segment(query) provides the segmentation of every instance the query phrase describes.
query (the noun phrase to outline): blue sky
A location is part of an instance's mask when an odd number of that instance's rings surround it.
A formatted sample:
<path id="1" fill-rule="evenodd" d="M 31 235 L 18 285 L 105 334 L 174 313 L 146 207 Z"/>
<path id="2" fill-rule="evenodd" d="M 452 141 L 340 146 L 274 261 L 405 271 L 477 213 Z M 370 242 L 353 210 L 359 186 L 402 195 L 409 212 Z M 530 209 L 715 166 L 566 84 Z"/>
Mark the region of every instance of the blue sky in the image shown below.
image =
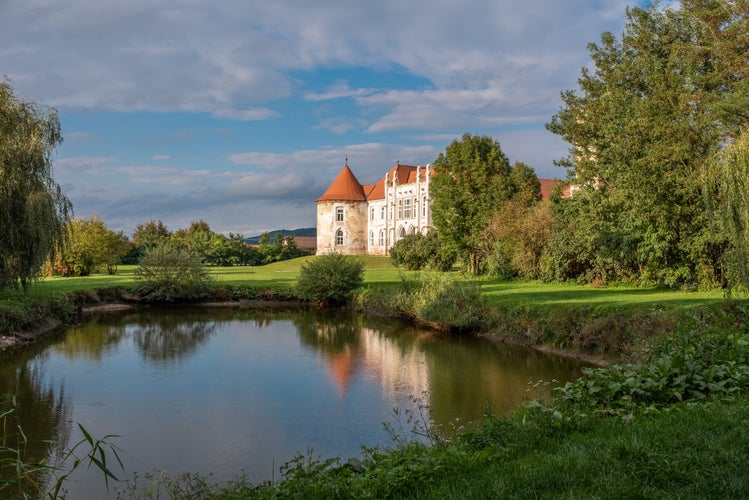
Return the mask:
<path id="1" fill-rule="evenodd" d="M 215 231 L 249 236 L 275 229 L 315 226 L 315 202 L 345 163 L 345 157 L 361 182 L 373 183 L 397 162 L 426 165 L 464 132 L 496 138 L 511 161 L 530 163 L 540 177 L 565 177 L 565 172 L 551 163 L 565 155 L 568 146 L 543 128 L 561 104 L 560 91 L 575 88 L 580 69 L 591 62 L 585 44 L 598 41 L 602 32 L 623 30 L 626 0 L 383 0 L 375 1 L 303 0 L 0 0 L 0 74 L 11 79 L 18 95 L 58 109 L 65 139 L 55 158 L 55 177 L 74 204 L 75 216 L 88 217 L 92 211 L 102 216 L 109 228 L 131 234 L 137 224 L 159 218 L 173 231 L 201 218 Z"/>

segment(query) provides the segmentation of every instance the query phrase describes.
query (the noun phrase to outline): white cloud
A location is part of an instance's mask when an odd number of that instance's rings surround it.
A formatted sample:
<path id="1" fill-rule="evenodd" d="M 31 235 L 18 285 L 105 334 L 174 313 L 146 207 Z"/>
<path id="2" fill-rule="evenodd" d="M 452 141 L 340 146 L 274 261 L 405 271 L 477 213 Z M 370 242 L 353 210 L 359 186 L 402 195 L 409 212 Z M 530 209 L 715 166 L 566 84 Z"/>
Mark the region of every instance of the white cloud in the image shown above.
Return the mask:
<path id="1" fill-rule="evenodd" d="M 277 112 L 268 108 L 254 108 L 252 109 L 237 110 L 233 109 L 223 109 L 217 110 L 212 113 L 214 117 L 218 118 L 235 120 L 246 121 L 264 120 L 280 116 Z"/>
<path id="2" fill-rule="evenodd" d="M 626 0 L 549 2 L 540 0 L 471 0 L 461 3 L 425 0 L 404 3 L 398 0 L 342 4 L 333 0 L 290 0 L 248 3 L 240 0 L 207 3 L 172 0 L 161 1 L 137 0 L 116 4 L 94 0 L 70 0 L 64 3 L 6 0 L 0 10 L 4 25 L 0 35 L 0 64 L 24 91 L 56 106 L 114 110 L 201 111 L 260 120 L 274 115 L 251 104 L 288 96 L 294 84 L 289 71 L 305 71 L 323 67 L 367 66 L 384 70 L 397 66 L 434 83 L 438 89 L 480 91 L 506 95 L 512 90 L 570 86 L 585 58 L 584 47 L 604 29 L 619 29 Z M 365 97 L 372 89 L 352 87 L 340 80 L 321 93 L 306 91 L 307 100 L 326 100 L 341 97 Z"/>
<path id="3" fill-rule="evenodd" d="M 365 96 L 374 93 L 376 89 L 364 88 L 354 89 L 350 87 L 347 82 L 342 81 L 338 81 L 322 93 L 308 92 L 304 94 L 304 99 L 311 101 L 322 101 L 342 98 L 359 97 Z"/>

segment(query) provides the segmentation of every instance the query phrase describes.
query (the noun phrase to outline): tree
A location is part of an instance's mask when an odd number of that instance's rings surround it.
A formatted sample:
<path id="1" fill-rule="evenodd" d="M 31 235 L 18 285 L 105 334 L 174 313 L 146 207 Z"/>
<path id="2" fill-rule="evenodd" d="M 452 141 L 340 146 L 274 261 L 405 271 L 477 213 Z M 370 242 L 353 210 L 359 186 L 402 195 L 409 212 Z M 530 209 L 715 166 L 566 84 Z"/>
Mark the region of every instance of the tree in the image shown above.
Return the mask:
<path id="1" fill-rule="evenodd" d="M 89 219 L 79 218 L 73 219 L 68 225 L 68 245 L 61 253 L 62 269 L 58 269 L 63 275 L 71 275 L 86 276 L 103 266 L 106 266 L 108 274 L 115 274 L 121 258 L 125 256 L 129 249 L 129 242 L 123 232 L 115 232 L 107 228 L 102 218 L 93 212 Z"/>
<path id="2" fill-rule="evenodd" d="M 487 234 L 488 246 L 493 249 L 488 261 L 488 273 L 505 278 L 519 276 L 526 279 L 537 279 L 541 277 L 540 260 L 548 240 L 551 236 L 553 216 L 551 202 L 545 201 L 528 205 L 523 198 L 506 202 L 501 209 L 494 213 L 487 227 Z"/>
<path id="3" fill-rule="evenodd" d="M 10 82 L 3 80 L 0 84 L 0 289 L 21 285 L 25 292 L 30 281 L 37 277 L 42 266 L 65 240 L 65 227 L 72 213 L 72 206 L 53 177 L 52 153 L 63 140 L 56 110 L 17 98 Z"/>
<path id="4" fill-rule="evenodd" d="M 170 238 L 172 234 L 167 227 L 162 221 L 153 219 L 145 223 L 138 224 L 132 235 L 132 240 L 134 244 L 140 248 L 142 252 L 149 250 L 165 242 Z"/>
<path id="5" fill-rule="evenodd" d="M 708 178 L 712 188 L 708 191 L 715 194 L 710 201 L 717 213 L 717 222 L 721 228 L 720 232 L 727 235 L 728 247 L 724 257 L 728 271 L 726 277 L 728 287 L 749 291 L 749 130 L 744 130 L 738 139 L 726 148 L 709 167 Z"/>
<path id="6" fill-rule="evenodd" d="M 435 173 L 431 185 L 433 219 L 440 239 L 446 244 L 454 248 L 472 273 L 481 272 L 486 256 L 482 243 L 483 231 L 490 216 L 502 203 L 509 199 L 517 190 L 511 178 L 512 169 L 508 159 L 502 151 L 498 142 L 487 136 L 473 136 L 465 133 L 460 141 L 454 140 L 434 162 Z"/>
<path id="7" fill-rule="evenodd" d="M 603 33 L 600 44 L 589 44 L 594 69 L 582 69 L 578 90 L 562 93 L 563 106 L 546 127 L 571 144 L 569 156 L 558 163 L 569 168 L 574 182 L 581 187 L 567 209 L 577 212 L 571 218 L 581 223 L 593 255 L 591 264 L 598 269 L 589 276 L 627 277 L 633 275 L 671 285 L 714 279 L 720 268 L 720 240 L 713 237 L 705 207 L 702 175 L 706 163 L 747 125 L 749 104 L 746 55 L 749 45 L 746 34 L 749 3 L 740 1 L 683 0 L 679 9 L 660 6 L 656 1 L 646 8 L 633 7 L 626 11 L 627 23 L 620 39 L 610 33 Z"/>

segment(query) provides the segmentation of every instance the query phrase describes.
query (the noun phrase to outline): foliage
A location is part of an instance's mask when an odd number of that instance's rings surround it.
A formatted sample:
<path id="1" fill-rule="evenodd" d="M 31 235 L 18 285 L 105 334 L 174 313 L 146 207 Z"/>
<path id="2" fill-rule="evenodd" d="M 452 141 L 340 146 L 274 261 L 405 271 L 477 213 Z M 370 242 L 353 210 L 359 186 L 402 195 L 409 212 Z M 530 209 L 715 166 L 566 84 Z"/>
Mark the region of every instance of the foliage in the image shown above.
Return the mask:
<path id="1" fill-rule="evenodd" d="M 363 272 L 364 264 L 360 259 L 338 253 L 327 253 L 304 263 L 301 268 L 296 286 L 297 292 L 300 298 L 330 305 L 342 305 L 351 301 L 357 290 L 363 283 Z"/>
<path id="2" fill-rule="evenodd" d="M 72 212 L 72 206 L 52 176 L 52 155 L 55 149 L 62 141 L 60 126 L 56 111 L 15 97 L 13 86 L 7 81 L 0 81 L 0 289 L 21 285 L 25 291 L 29 282 L 37 276 L 42 265 L 65 239 L 65 226 Z"/>
<path id="3" fill-rule="evenodd" d="M 549 202 L 538 202 L 531 205 L 519 200 L 512 200 L 507 202 L 493 214 L 487 226 L 485 235 L 487 247 L 491 248 L 487 264 L 488 274 L 508 279 L 517 276 L 527 279 L 539 279 L 542 275 L 540 265 L 541 257 L 552 232 L 553 213 Z"/>
<path id="4" fill-rule="evenodd" d="M 142 257 L 138 267 L 135 272 L 136 282 L 136 292 L 140 300 L 147 302 L 168 302 L 197 300 L 206 297 L 210 291 L 210 286 L 213 280 L 199 259 L 187 250 L 170 244 L 162 244 L 149 251 Z"/>
<path id="5" fill-rule="evenodd" d="M 579 189 L 566 208 L 573 231 L 580 240 L 582 269 L 559 265 L 589 280 L 629 279 L 633 277 L 670 286 L 697 285 L 707 286 L 721 280 L 721 249 L 725 235 L 711 233 L 702 194 L 702 174 L 705 164 L 746 126 L 749 103 L 747 76 L 746 2 L 683 2 L 679 9 L 652 3 L 645 8 L 634 7 L 627 10 L 627 22 L 620 40 L 610 33 L 602 34 L 600 44 L 589 44 L 593 67 L 582 69 L 578 91 L 563 92 L 564 106 L 546 127 L 571 144 L 569 157 L 558 163 L 569 168 Z M 556 261 L 570 261 L 565 256 Z"/>
<path id="6" fill-rule="evenodd" d="M 127 253 L 130 247 L 129 241 L 122 231 L 116 232 L 108 229 L 103 220 L 98 214 L 92 213 L 89 219 L 78 218 L 71 220 L 68 226 L 68 244 L 65 249 L 59 250 L 53 262 L 51 271 L 64 276 L 87 276 L 98 270 L 101 266 L 105 266 L 108 274 L 115 274 L 120 261 Z"/>
<path id="7" fill-rule="evenodd" d="M 716 209 L 721 233 L 727 236 L 729 246 L 725 256 L 728 269 L 726 278 L 731 287 L 749 291 L 749 130 L 745 129 L 735 142 L 728 145 L 708 167 L 708 193 L 714 196 L 707 201 Z"/>
<path id="8" fill-rule="evenodd" d="M 446 330 L 474 330 L 481 326 L 486 319 L 486 312 L 479 284 L 447 274 L 416 274 L 410 276 L 402 274 L 400 284 L 396 289 L 368 290 L 362 297 L 362 306 L 368 310 L 386 314 L 404 316 Z"/>
<path id="9" fill-rule="evenodd" d="M 561 408 L 577 414 L 589 414 L 593 412 L 606 412 L 620 414 L 628 414 L 634 411 L 652 410 L 688 400 L 702 400 L 710 396 L 736 394 L 749 388 L 749 356 L 745 348 L 749 345 L 749 334 L 745 329 L 736 331 L 731 327 L 716 328 L 716 324 L 725 323 L 725 319 L 706 312 L 697 310 L 691 315 L 686 316 L 665 343 L 656 350 L 652 359 L 645 363 L 584 370 L 585 376 L 558 389 Z M 746 312 L 741 309 L 734 309 L 731 319 L 733 325 L 746 320 Z"/>
<path id="10" fill-rule="evenodd" d="M 152 219 L 145 223 L 138 224 L 132 235 L 132 242 L 138 250 L 138 259 L 146 252 L 166 242 L 173 234 L 162 221 Z"/>
<path id="11" fill-rule="evenodd" d="M 408 235 L 397 242 L 390 250 L 390 259 L 396 267 L 403 267 L 407 270 L 412 271 L 420 270 L 427 267 L 440 271 L 450 271 L 457 257 L 454 251 L 441 243 L 436 231 L 431 231 L 426 235 L 418 234 Z"/>
<path id="12" fill-rule="evenodd" d="M 431 180 L 432 216 L 441 241 L 455 249 L 468 267 L 469 272 L 476 274 L 482 271 L 484 260 L 481 242 L 482 231 L 490 214 L 505 201 L 510 198 L 517 189 L 511 179 L 512 169 L 498 142 L 487 136 L 473 136 L 465 133 L 460 141 L 454 140 L 434 162 L 435 174 Z"/>

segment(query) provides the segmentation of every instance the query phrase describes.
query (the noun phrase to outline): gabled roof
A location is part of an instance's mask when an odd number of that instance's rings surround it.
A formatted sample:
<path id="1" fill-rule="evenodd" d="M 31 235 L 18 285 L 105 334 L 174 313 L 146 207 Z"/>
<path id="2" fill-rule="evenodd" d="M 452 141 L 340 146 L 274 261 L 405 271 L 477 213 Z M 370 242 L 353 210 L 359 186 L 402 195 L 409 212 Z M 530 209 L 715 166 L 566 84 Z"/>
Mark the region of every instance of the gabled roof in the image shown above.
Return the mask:
<path id="1" fill-rule="evenodd" d="M 426 179 L 426 169 L 432 167 L 423 167 L 419 168 L 415 166 L 398 164 L 394 167 L 373 186 L 372 189 L 366 192 L 368 200 L 383 199 L 385 196 L 385 180 L 387 179 L 392 182 L 397 172 L 398 184 L 400 185 L 417 182 L 417 170 L 420 174 L 422 182 Z"/>
<path id="2" fill-rule="evenodd" d="M 366 201 L 366 196 L 362 186 L 348 166 L 346 165 L 322 196 L 316 200 L 316 202 L 325 201 Z"/>

